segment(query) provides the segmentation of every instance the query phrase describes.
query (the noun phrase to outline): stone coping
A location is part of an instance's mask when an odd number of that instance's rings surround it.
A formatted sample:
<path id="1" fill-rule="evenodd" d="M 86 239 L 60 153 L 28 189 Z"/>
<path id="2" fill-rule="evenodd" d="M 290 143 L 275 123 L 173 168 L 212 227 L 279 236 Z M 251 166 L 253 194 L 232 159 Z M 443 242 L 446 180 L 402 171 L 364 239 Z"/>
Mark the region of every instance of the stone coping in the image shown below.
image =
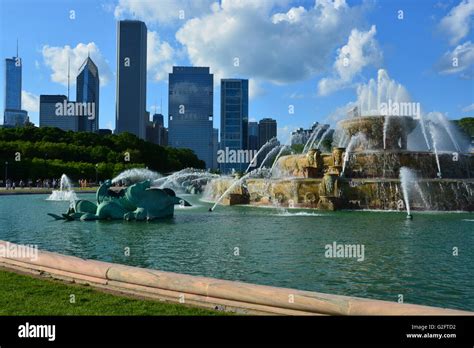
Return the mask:
<path id="1" fill-rule="evenodd" d="M 7 268 L 54 278 L 88 284 L 96 287 L 149 298 L 198 306 L 247 314 L 306 315 L 474 315 L 474 312 L 384 301 L 269 286 L 161 271 L 80 258 L 46 251 L 37 250 L 37 257 L 29 258 L 16 255 L 4 251 L 24 247 L 20 245 L 0 240 L 0 265 Z"/>

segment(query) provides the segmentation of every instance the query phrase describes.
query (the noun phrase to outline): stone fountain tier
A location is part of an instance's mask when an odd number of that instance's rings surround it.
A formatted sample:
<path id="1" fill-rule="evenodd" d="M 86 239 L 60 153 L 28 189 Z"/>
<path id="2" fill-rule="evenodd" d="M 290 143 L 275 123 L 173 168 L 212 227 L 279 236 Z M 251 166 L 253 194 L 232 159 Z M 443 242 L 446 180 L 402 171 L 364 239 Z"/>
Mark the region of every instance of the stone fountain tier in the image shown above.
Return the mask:
<path id="1" fill-rule="evenodd" d="M 304 208 L 312 208 L 322 210 L 358 209 L 395 210 L 403 211 L 406 209 L 399 179 L 345 179 L 330 174 L 318 179 L 304 178 L 278 179 L 264 179 L 256 178 L 247 180 L 246 184 L 235 188 L 228 199 L 222 201 L 223 205 L 246 204 L 257 206 L 266 206 Z M 411 210 L 469 211 L 474 211 L 474 179 L 420 179 L 419 186 L 422 193 L 414 192 Z M 233 180 L 214 180 L 209 183 L 206 190 L 208 194 L 207 199 L 211 200 L 216 199 L 232 184 Z"/>
<path id="2" fill-rule="evenodd" d="M 370 151 L 356 152 L 349 155 L 344 175 L 349 178 L 399 178 L 400 167 L 409 167 L 417 172 L 418 177 L 430 179 L 441 177 L 446 178 L 459 179 L 474 178 L 474 155 L 470 154 L 454 154 L 450 152 L 444 152 L 437 154 L 441 169 L 441 175 L 439 173 L 435 154 L 431 152 L 416 152 L 397 150 L 391 150 L 389 151 Z"/>
<path id="3" fill-rule="evenodd" d="M 347 132 L 350 137 L 357 135 L 359 133 L 364 135 L 366 140 L 353 149 L 353 151 L 370 150 L 388 150 L 399 149 L 403 150 L 407 149 L 407 136 L 417 127 L 417 121 L 408 116 L 358 116 L 340 121 L 338 125 Z M 385 134 L 385 148 L 384 145 L 384 132 Z"/>
<path id="4" fill-rule="evenodd" d="M 405 150 L 393 150 L 377 151 L 366 150 L 349 154 L 344 173 L 345 178 L 389 178 L 398 179 L 400 167 L 408 167 L 416 171 L 420 178 L 438 178 L 438 170 L 435 153 L 429 152 L 413 152 Z M 335 148 L 332 153 L 306 154 L 282 156 L 275 167 L 274 174 L 280 177 L 322 178 L 324 173 L 332 170 L 337 172 L 341 172 L 341 157 L 344 157 L 344 149 Z M 474 178 L 474 154 L 454 154 L 450 152 L 441 152 L 439 158 L 442 178 Z M 318 158 L 317 162 L 314 157 Z"/>

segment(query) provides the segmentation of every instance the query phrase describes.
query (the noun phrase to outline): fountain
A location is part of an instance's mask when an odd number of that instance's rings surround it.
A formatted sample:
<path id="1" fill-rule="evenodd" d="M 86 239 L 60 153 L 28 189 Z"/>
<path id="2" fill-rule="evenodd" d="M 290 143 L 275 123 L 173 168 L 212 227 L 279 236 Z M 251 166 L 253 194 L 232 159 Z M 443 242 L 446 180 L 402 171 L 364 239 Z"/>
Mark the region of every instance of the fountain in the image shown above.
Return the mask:
<path id="1" fill-rule="evenodd" d="M 62 175 L 60 179 L 60 185 L 59 190 L 53 190 L 51 194 L 47 199 L 47 200 L 54 201 L 68 201 L 72 202 L 78 199 L 75 193 L 72 189 L 72 185 L 69 178 L 68 178 L 66 174 L 62 174 Z"/>
<path id="2" fill-rule="evenodd" d="M 219 177 L 219 175 L 211 173 L 207 171 L 190 168 L 187 168 L 171 174 L 170 175 L 153 180 L 152 186 L 162 189 L 165 188 L 169 188 L 176 191 L 180 191 L 193 194 L 202 193 L 207 182 L 215 178 Z"/>
<path id="3" fill-rule="evenodd" d="M 191 206 L 188 202 L 176 196 L 175 192 L 169 188 L 161 189 L 151 187 L 151 180 L 147 180 L 135 183 L 123 189 L 118 189 L 114 187 L 111 180 L 106 180 L 99 188 L 96 193 L 96 203 L 86 200 L 77 200 L 73 206 L 68 209 L 68 211 L 60 216 L 52 213 L 47 214 L 58 220 L 65 220 L 69 221 L 78 220 L 84 221 L 93 220 L 125 220 L 148 221 L 163 218 L 172 217 L 174 213 L 174 205 L 178 205 Z"/>
<path id="4" fill-rule="evenodd" d="M 313 149 L 314 140 L 321 130 L 316 127 L 307 142 L 303 154 L 279 155 L 272 167 L 278 175 L 262 178 L 255 175 L 243 177 L 237 181 L 224 180 L 220 178 L 212 180 L 206 189 L 208 199 L 221 204 L 243 204 L 271 206 L 276 199 L 279 206 L 305 207 L 324 210 L 355 209 L 399 210 L 405 206 L 410 217 L 413 210 L 426 210 L 470 211 L 474 209 L 474 156 L 463 143 L 454 125 L 439 113 L 430 113 L 423 115 L 418 104 L 414 103 L 407 105 L 401 103 L 411 103 L 410 98 L 404 87 L 389 79 L 385 71 L 380 70 L 377 82 L 373 80 L 360 88 L 356 112 L 339 122 L 336 130 L 340 136 L 331 152 L 322 152 L 320 146 L 322 137 L 317 146 Z M 413 115 L 393 112 L 398 109 L 403 110 L 412 105 Z M 421 138 L 426 147 L 420 148 L 413 145 Z M 224 193 L 233 199 L 221 199 Z M 348 142 L 347 148 L 338 146 Z M 413 200 L 414 194 L 420 199 Z"/>
<path id="5" fill-rule="evenodd" d="M 123 182 L 127 184 L 147 180 L 155 180 L 163 176 L 158 173 L 150 170 L 146 168 L 132 168 L 122 172 L 111 180 L 113 184 Z"/>

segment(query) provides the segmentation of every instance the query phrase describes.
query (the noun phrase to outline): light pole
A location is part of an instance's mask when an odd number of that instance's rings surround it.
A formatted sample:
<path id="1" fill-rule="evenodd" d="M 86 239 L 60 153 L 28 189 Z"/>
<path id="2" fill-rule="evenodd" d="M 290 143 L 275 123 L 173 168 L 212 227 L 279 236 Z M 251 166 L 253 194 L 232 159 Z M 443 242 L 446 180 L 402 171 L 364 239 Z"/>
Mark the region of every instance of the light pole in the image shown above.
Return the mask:
<path id="1" fill-rule="evenodd" d="M 7 188 L 7 184 L 8 172 L 8 161 L 5 161 L 5 188 Z"/>
<path id="2" fill-rule="evenodd" d="M 100 165 L 96 164 L 95 167 L 96 174 L 96 178 L 95 182 L 97 186 L 98 184 L 98 166 Z"/>

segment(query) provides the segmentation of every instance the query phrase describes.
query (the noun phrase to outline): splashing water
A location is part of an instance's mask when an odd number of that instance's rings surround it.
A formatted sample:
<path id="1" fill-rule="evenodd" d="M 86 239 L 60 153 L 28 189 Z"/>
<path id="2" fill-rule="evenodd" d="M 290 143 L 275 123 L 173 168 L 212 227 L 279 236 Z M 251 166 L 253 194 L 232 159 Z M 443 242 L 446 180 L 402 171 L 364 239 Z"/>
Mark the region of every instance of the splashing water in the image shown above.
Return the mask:
<path id="1" fill-rule="evenodd" d="M 284 146 L 279 145 L 275 147 L 270 151 L 268 153 L 265 157 L 260 166 L 259 165 L 259 169 L 262 169 L 267 161 L 278 151 L 282 148 L 284 148 Z"/>
<path id="2" fill-rule="evenodd" d="M 261 171 L 260 169 L 256 169 L 252 171 L 247 173 L 240 178 L 235 180 L 226 190 L 216 201 L 213 206 L 209 210 L 210 212 L 214 211 L 216 207 L 233 189 L 238 185 L 242 184 L 244 180 L 248 178 L 253 175 L 259 175 Z"/>
<path id="3" fill-rule="evenodd" d="M 415 171 L 407 167 L 401 167 L 399 176 L 403 195 L 404 200 L 407 212 L 407 218 L 411 218 L 411 210 L 410 201 L 414 200 L 413 193 L 416 191 L 420 197 L 426 209 L 431 208 L 420 185 L 419 180 L 417 176 Z"/>
<path id="4" fill-rule="evenodd" d="M 430 123 L 429 126 L 430 133 L 432 141 L 433 149 L 435 155 L 437 167 L 438 169 L 438 177 L 441 178 L 442 176 L 441 168 L 439 158 L 437 146 L 438 138 L 438 133 L 433 123 Z"/>
<path id="5" fill-rule="evenodd" d="M 323 134 L 320 139 L 316 147 L 317 148 L 319 149 L 321 145 L 323 140 L 327 137 L 331 130 L 331 128 L 328 128 Z"/>
<path id="6" fill-rule="evenodd" d="M 175 190 L 183 190 L 192 193 L 196 193 L 202 191 L 204 187 L 211 180 L 220 176 L 203 170 L 198 170 L 191 168 L 187 168 L 180 171 L 174 173 L 168 176 L 159 178 L 154 180 L 152 186 L 160 188 L 169 188 Z"/>
<path id="7" fill-rule="evenodd" d="M 273 137 L 264 144 L 258 151 L 250 162 L 248 167 L 247 168 L 244 173 L 246 173 L 249 171 L 250 167 L 254 165 L 256 162 L 259 154 L 268 147 L 274 144 L 277 140 L 277 138 L 275 137 Z"/>
<path id="8" fill-rule="evenodd" d="M 454 137 L 452 128 L 453 126 L 451 123 L 442 113 L 438 112 L 431 112 L 426 116 L 429 118 L 433 120 L 440 125 L 440 127 L 444 130 L 445 130 L 448 135 L 450 140 L 454 146 L 454 147 L 457 152 L 461 152 L 461 148 L 458 143 L 455 137 Z"/>
<path id="9" fill-rule="evenodd" d="M 310 149 L 314 142 L 317 138 L 319 134 L 323 129 L 323 125 L 317 125 L 313 130 L 304 147 L 302 152 L 303 154 L 307 152 Z"/>
<path id="10" fill-rule="evenodd" d="M 357 142 L 362 142 L 365 140 L 365 136 L 361 133 L 357 133 L 357 134 L 351 137 L 351 138 L 344 154 L 342 171 L 341 172 L 340 176 L 343 176 L 344 172 L 345 172 L 346 166 L 349 160 L 351 152 L 352 152 L 354 147 L 359 143 Z"/>
<path id="11" fill-rule="evenodd" d="M 112 183 L 116 183 L 121 181 L 125 181 L 129 182 L 134 183 L 146 180 L 155 180 L 163 176 L 156 172 L 143 168 L 132 168 L 134 169 L 129 169 L 122 172 L 114 178 L 112 179 Z"/>
<path id="12" fill-rule="evenodd" d="M 60 189 L 58 190 L 53 190 L 51 194 L 47 199 L 47 200 L 54 201 L 68 201 L 72 202 L 76 200 L 77 200 L 77 198 L 76 194 L 72 189 L 72 185 L 70 180 L 67 176 L 66 174 L 62 174 L 60 181 Z"/>
<path id="13" fill-rule="evenodd" d="M 367 116 L 381 115 L 381 107 L 382 103 L 387 103 L 390 101 L 393 103 L 411 102 L 411 99 L 406 89 L 400 84 L 390 78 L 386 70 L 382 69 L 378 69 L 377 82 L 373 79 L 370 79 L 368 84 L 359 86 L 357 93 L 358 95 L 358 99 L 357 103 L 359 108 L 360 115 Z"/>
<path id="14" fill-rule="evenodd" d="M 410 190 L 410 184 L 415 180 L 414 178 L 414 174 L 412 170 L 406 167 L 401 167 L 400 170 L 400 174 L 399 174 L 405 205 L 407 212 L 407 217 L 411 217 L 410 202 L 410 198 L 409 194 Z"/>

